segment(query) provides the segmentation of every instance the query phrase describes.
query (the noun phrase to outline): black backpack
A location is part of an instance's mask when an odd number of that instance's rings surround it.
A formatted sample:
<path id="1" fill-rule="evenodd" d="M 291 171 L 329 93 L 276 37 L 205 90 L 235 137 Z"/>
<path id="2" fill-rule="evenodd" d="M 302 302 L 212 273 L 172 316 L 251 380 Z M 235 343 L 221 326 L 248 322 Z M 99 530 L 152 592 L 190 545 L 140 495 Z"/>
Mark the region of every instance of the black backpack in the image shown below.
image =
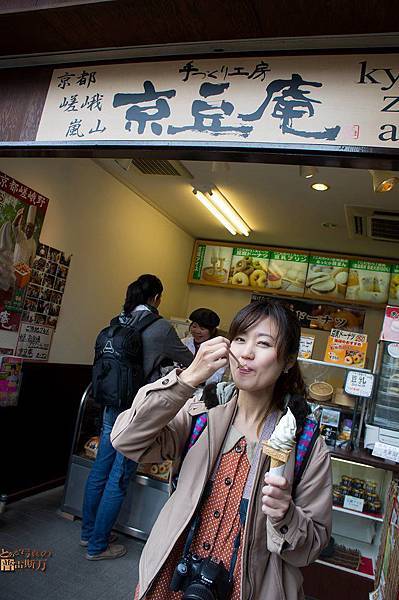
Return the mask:
<path id="1" fill-rule="evenodd" d="M 95 401 L 105 406 L 109 406 L 124 410 L 129 408 L 136 393 L 145 383 L 143 367 L 143 348 L 141 335 L 144 330 L 160 317 L 154 313 L 150 313 L 133 325 L 124 326 L 116 319 L 112 321 L 110 325 L 102 330 L 97 337 L 95 347 L 95 356 L 92 375 L 92 395 Z"/>

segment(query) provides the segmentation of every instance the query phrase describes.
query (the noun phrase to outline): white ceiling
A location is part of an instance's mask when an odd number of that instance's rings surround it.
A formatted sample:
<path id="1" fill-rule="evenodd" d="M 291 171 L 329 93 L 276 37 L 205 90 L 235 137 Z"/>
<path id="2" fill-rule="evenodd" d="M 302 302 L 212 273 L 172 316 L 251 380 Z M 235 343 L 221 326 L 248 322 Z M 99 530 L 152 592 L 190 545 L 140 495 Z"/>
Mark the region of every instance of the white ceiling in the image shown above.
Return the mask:
<path id="1" fill-rule="evenodd" d="M 211 239 L 229 242 L 233 241 L 267 245 L 365 255 L 377 257 L 399 258 L 399 244 L 374 240 L 370 238 L 353 239 L 349 237 L 344 208 L 345 204 L 372 207 L 380 210 L 399 211 L 399 183 L 390 193 L 373 193 L 371 176 L 367 170 L 319 167 L 317 180 L 327 183 L 331 188 L 325 192 L 314 192 L 309 185 L 314 181 L 299 177 L 299 166 L 243 163 L 220 163 L 185 161 L 181 164 L 194 176 L 192 180 L 182 177 L 151 175 L 143 175 L 132 166 L 126 173 L 113 159 L 95 161 L 113 174 L 166 216 L 195 238 Z M 201 205 L 192 192 L 192 183 L 215 184 L 252 229 L 249 237 L 233 236 Z M 336 229 L 326 229 L 321 225 L 326 222 L 337 224 Z"/>

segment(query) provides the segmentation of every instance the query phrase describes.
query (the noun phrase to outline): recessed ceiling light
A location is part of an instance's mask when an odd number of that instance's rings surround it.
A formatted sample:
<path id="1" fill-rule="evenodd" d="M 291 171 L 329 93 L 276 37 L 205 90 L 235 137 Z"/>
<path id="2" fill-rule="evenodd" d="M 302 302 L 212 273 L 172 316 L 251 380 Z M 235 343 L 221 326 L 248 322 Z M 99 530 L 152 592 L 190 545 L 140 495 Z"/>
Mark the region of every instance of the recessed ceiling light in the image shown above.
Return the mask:
<path id="1" fill-rule="evenodd" d="M 311 188 L 316 191 L 326 191 L 330 188 L 329 187 L 327 184 L 323 183 L 315 183 L 311 185 Z"/>
<path id="2" fill-rule="evenodd" d="M 306 166 L 300 165 L 299 169 L 300 173 L 300 176 L 303 177 L 307 179 L 314 177 L 318 173 L 318 169 L 316 167 Z"/>

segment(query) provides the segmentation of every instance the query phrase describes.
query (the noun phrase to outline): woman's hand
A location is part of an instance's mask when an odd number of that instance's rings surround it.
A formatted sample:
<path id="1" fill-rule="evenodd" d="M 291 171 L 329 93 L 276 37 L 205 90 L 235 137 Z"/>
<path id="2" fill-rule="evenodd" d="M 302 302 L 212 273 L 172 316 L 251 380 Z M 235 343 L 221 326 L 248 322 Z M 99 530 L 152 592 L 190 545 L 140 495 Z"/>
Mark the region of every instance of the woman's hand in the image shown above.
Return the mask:
<path id="1" fill-rule="evenodd" d="M 266 484 L 262 489 L 262 512 L 276 521 L 282 520 L 286 514 L 290 505 L 291 499 L 291 495 L 288 482 L 286 478 L 281 476 L 266 473 L 264 479 Z"/>
<path id="2" fill-rule="evenodd" d="M 230 344 L 228 339 L 221 336 L 217 336 L 201 344 L 193 361 L 189 367 L 180 373 L 179 378 L 184 382 L 194 387 L 196 387 L 205 381 L 219 369 L 228 365 L 228 355 Z"/>

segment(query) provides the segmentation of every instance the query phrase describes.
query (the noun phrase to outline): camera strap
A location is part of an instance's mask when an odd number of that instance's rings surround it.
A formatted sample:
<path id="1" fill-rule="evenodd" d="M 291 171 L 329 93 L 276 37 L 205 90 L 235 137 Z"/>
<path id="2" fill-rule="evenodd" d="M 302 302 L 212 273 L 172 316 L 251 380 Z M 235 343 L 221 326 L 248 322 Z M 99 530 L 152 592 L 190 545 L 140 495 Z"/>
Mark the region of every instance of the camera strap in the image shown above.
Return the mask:
<path id="1" fill-rule="evenodd" d="M 240 526 L 234 541 L 233 551 L 229 568 L 229 580 L 232 581 L 239 550 L 241 538 L 241 532 L 245 524 L 249 501 L 255 478 L 262 450 L 262 442 L 270 438 L 276 424 L 278 412 L 274 411 L 267 416 L 258 442 L 255 451 L 241 501 L 239 507 Z M 187 556 L 195 536 L 199 528 L 201 520 L 200 514 L 202 507 L 212 491 L 213 485 L 223 454 L 223 445 L 218 456 L 210 478 L 207 483 L 197 509 L 192 520 L 191 526 L 187 536 L 183 552 L 183 556 Z"/>

